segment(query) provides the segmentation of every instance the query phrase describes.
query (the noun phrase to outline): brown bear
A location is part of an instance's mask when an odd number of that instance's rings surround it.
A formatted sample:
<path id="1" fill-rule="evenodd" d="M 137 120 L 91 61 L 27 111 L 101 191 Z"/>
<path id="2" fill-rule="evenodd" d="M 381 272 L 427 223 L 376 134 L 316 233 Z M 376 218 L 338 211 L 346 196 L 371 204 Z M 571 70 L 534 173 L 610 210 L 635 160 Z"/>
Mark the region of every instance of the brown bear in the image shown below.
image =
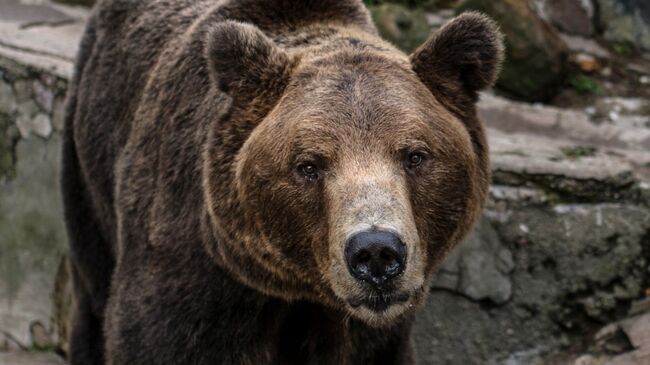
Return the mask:
<path id="1" fill-rule="evenodd" d="M 488 153 L 484 131 L 476 112 L 477 92 L 494 82 L 502 57 L 502 39 L 494 23 L 476 12 L 460 15 L 438 31 L 409 57 L 379 38 L 362 0 L 100 0 L 90 17 L 70 87 L 64 134 L 62 182 L 76 301 L 69 355 L 72 364 L 339 364 L 412 364 L 410 333 L 414 312 L 427 295 L 427 279 L 446 253 L 467 234 L 483 205 L 489 180 Z"/>

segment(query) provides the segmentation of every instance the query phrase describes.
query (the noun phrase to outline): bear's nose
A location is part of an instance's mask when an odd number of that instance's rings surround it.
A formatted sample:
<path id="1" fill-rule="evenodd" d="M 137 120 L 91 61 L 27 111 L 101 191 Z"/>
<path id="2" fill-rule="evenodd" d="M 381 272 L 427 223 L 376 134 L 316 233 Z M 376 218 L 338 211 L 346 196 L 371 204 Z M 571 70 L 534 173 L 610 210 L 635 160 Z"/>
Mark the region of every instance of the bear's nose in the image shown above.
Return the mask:
<path id="1" fill-rule="evenodd" d="M 348 241 L 344 253 L 348 268 L 353 277 L 366 282 L 378 288 L 379 288 L 404 271 L 406 255 L 406 249 L 404 244 L 396 234 L 384 231 L 365 231 L 354 234 Z"/>

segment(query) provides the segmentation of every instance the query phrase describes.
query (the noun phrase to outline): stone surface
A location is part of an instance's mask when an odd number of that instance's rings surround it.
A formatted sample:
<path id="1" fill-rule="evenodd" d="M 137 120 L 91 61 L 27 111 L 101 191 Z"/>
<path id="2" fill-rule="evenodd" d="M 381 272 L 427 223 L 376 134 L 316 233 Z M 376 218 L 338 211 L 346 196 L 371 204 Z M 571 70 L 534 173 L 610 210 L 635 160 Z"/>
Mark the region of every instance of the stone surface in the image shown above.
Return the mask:
<path id="1" fill-rule="evenodd" d="M 459 11 L 472 9 L 482 11 L 494 18 L 499 24 L 501 29 L 505 36 L 506 50 L 506 58 L 497 84 L 498 88 L 517 98 L 530 101 L 542 101 L 550 99 L 557 91 L 564 81 L 568 65 L 567 50 L 566 46 L 556 31 L 540 18 L 534 10 L 531 0 L 504 0 L 500 1 L 482 0 L 467 0 L 460 6 Z"/>
<path id="2" fill-rule="evenodd" d="M 64 250 L 66 241 L 62 218 L 62 210 L 58 184 L 58 170 L 60 139 L 59 135 L 53 135 L 47 141 L 36 138 L 20 139 L 16 146 L 16 170 L 15 177 L 11 179 L 0 179 L 0 231 L 2 235 L 0 246 L 0 329 L 11 332 L 21 343 L 31 344 L 29 328 L 32 323 L 39 321 L 51 330 L 51 324 L 53 304 L 52 299 L 55 275 Z"/>
<path id="3" fill-rule="evenodd" d="M 613 42 L 627 43 L 648 51 L 650 50 L 650 3 L 646 0 L 597 0 L 600 12 L 600 23 L 604 30 L 604 38 Z"/>
<path id="4" fill-rule="evenodd" d="M 25 3 L 17 0 L 0 0 L 0 20 L 4 22 L 17 23 L 23 27 L 27 27 L 39 25 L 55 25 L 67 22 L 71 20 L 67 15 L 51 7 L 36 3 L 36 4 Z"/>
<path id="5" fill-rule="evenodd" d="M 593 34 L 594 30 L 594 7 L 590 0 L 542 0 L 542 10 L 545 16 L 550 22 L 561 30 L 570 34 L 589 36 Z"/>
<path id="6" fill-rule="evenodd" d="M 487 299 L 497 304 L 502 304 L 510 299 L 512 286 L 509 275 L 513 268 L 513 261 L 511 251 L 502 245 L 494 229 L 487 220 L 482 220 L 473 234 L 453 251 L 448 257 L 432 281 L 432 289 L 446 289 L 461 293 L 474 300 L 478 301 Z"/>
<path id="7" fill-rule="evenodd" d="M 60 135 L 55 133 L 50 120 L 55 117 L 59 124 L 61 120 L 65 81 L 58 76 L 68 76 L 71 69 L 71 55 L 75 52 L 78 33 L 68 33 L 70 28 L 53 26 L 62 12 L 56 9 L 31 12 L 36 8 L 8 0 L 1 0 L 0 5 L 0 330 L 7 336 L 1 341 L 9 349 L 47 348 L 58 345 L 53 311 L 54 279 L 64 252 L 66 239 L 63 227 L 58 171 L 59 165 Z M 40 47 L 51 41 L 56 43 L 49 49 Z M 50 34 L 40 39 L 41 32 Z M 10 20 L 4 19 L 8 14 L 12 16 Z"/>
<path id="8" fill-rule="evenodd" d="M 11 86 L 9 83 L 5 82 L 0 78 L 0 113 L 9 114 L 13 114 L 16 105 L 15 97 Z"/>
<path id="9" fill-rule="evenodd" d="M 0 365 L 64 365 L 65 363 L 61 358 L 56 355 L 49 353 L 21 352 L 10 352 L 6 353 L 0 352 Z"/>
<path id="10" fill-rule="evenodd" d="M 579 53 L 572 59 L 579 67 L 582 72 L 588 73 L 592 73 L 596 71 L 601 67 L 597 60 L 592 55 L 585 53 Z"/>
<path id="11" fill-rule="evenodd" d="M 401 49 L 407 52 L 411 52 L 425 41 L 431 32 L 430 26 L 424 13 L 420 11 L 412 10 L 402 5 L 386 3 L 378 6 L 371 6 L 370 9 L 373 19 L 381 35 Z"/>
<path id="12" fill-rule="evenodd" d="M 466 295 L 455 290 L 433 291 L 426 308 L 420 315 L 416 331 L 421 364 L 560 364 L 540 361 L 555 348 L 565 346 L 571 341 L 562 331 L 578 327 L 589 318 L 606 321 L 626 301 L 638 296 L 647 273 L 648 260 L 647 243 L 643 238 L 650 227 L 650 213 L 647 209 L 608 204 L 592 205 L 558 205 L 553 209 L 527 203 L 507 204 L 493 200 L 487 212 L 489 219 L 496 228 L 503 243 L 514 255 L 514 269 L 510 274 L 513 294 L 508 302 L 498 305 L 469 301 Z"/>
<path id="13" fill-rule="evenodd" d="M 80 39 L 87 14 L 87 10 L 70 9 L 60 6 L 52 6 L 46 1 L 28 4 L 15 0 L 0 0 L 0 55 L 9 60 L 22 65 L 28 65 L 52 71 L 58 76 L 70 77 L 72 70 L 71 62 L 75 58 L 77 46 Z"/>
<path id="14" fill-rule="evenodd" d="M 61 3 L 75 5 L 92 6 L 95 2 L 95 0 L 56 0 L 54 1 L 59 2 Z"/>
<path id="15" fill-rule="evenodd" d="M 560 36 L 567 46 L 571 52 L 581 52 L 593 55 L 602 58 L 608 58 L 611 56 L 609 52 L 595 41 L 592 39 L 579 36 L 571 35 L 560 33 Z"/>
<path id="16" fill-rule="evenodd" d="M 46 138 L 50 135 L 52 131 L 52 127 L 48 116 L 42 113 L 38 113 L 38 114 L 30 116 L 29 114 L 21 114 L 16 121 L 19 130 L 23 138 L 27 138 L 33 134 Z"/>

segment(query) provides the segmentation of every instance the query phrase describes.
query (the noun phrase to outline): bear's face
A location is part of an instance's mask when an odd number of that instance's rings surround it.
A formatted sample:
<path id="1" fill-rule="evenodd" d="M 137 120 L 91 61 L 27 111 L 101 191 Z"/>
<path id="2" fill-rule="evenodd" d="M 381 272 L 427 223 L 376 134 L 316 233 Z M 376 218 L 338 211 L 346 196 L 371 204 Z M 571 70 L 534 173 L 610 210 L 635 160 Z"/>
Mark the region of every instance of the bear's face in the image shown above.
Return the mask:
<path id="1" fill-rule="evenodd" d="M 211 214 L 219 230 L 232 240 L 230 249 L 240 251 L 235 255 L 248 256 L 254 268 L 240 268 L 231 260 L 227 266 L 246 283 L 264 292 L 290 299 L 305 298 L 340 308 L 372 325 L 385 325 L 422 302 L 427 291 L 429 277 L 436 265 L 469 229 L 482 206 L 487 185 L 487 159 L 482 130 L 473 110 L 474 95 L 460 75 L 441 65 L 437 45 L 446 40 L 438 34 L 408 59 L 346 49 L 327 57 L 298 62 L 275 47 L 249 26 L 234 23 L 227 26 L 239 36 L 255 34 L 244 44 L 262 47 L 254 54 L 267 56 L 283 83 L 270 76 L 256 75 L 254 79 L 281 84 L 275 102 L 266 110 L 254 104 L 262 98 L 257 93 L 240 112 L 250 118 L 251 108 L 261 114 L 239 151 L 232 167 L 236 206 L 244 216 L 239 228 L 224 226 L 229 209 L 213 200 Z M 494 38 L 493 64 L 488 72 L 495 72 L 500 50 L 499 39 L 491 23 L 477 15 L 466 15 L 464 21 L 487 29 Z M 246 83 L 225 84 L 223 90 L 241 92 Z M 495 76 L 479 74 L 487 85 Z M 433 76 L 422 68 L 438 71 Z M 467 104 L 471 111 L 461 110 Z"/>

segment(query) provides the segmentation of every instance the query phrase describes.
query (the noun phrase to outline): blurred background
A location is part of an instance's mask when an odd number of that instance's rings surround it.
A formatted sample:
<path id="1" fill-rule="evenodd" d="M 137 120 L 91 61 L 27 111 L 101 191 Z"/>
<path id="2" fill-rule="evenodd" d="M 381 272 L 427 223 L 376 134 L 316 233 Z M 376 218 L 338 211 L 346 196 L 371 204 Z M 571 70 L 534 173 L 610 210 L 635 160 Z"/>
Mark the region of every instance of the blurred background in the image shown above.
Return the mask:
<path id="1" fill-rule="evenodd" d="M 433 294 L 419 316 L 415 333 L 419 364 L 590 365 L 650 365 L 650 99 L 650 0 L 366 0 L 381 34 L 408 53 L 457 13 L 471 9 L 483 11 L 497 20 L 506 37 L 507 57 L 496 89 L 482 95 L 478 110 L 488 128 L 493 166 L 493 181 L 486 213 L 474 233 L 452 253 L 431 284 Z M 58 181 L 63 102 L 84 20 L 93 1 L 0 0 L 0 364 L 62 364 L 56 354 L 65 352 L 70 290 L 65 262 L 66 239 L 63 227 Z"/>

